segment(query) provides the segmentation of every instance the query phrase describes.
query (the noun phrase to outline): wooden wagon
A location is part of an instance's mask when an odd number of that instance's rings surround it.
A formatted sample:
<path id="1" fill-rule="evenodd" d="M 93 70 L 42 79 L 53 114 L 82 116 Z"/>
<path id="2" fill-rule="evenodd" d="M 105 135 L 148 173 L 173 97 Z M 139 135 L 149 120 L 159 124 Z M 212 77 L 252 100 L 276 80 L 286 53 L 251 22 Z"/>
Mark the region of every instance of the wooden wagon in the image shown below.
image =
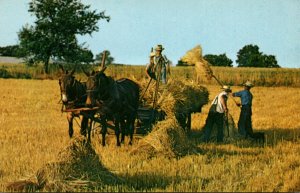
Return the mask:
<path id="1" fill-rule="evenodd" d="M 135 124 L 135 129 L 134 134 L 141 135 L 145 135 L 150 132 L 151 132 L 153 125 L 157 123 L 157 121 L 159 121 L 165 119 L 165 115 L 164 112 L 158 109 L 154 109 L 148 106 L 142 106 L 138 108 L 137 117 Z M 78 108 L 68 108 L 63 110 L 63 112 L 69 112 L 73 113 L 77 115 L 81 115 L 92 120 L 91 129 L 92 133 L 93 132 L 97 130 L 101 130 L 102 126 L 101 125 L 100 113 L 99 112 L 100 108 L 98 107 L 94 107 L 90 108 L 86 107 L 80 107 Z M 113 131 L 115 130 L 115 126 L 113 122 L 114 121 L 108 120 L 106 122 L 108 130 L 108 134 L 110 134 L 113 129 Z"/>
<path id="2" fill-rule="evenodd" d="M 141 106 L 138 108 L 137 117 L 135 124 L 135 129 L 134 134 L 137 135 L 145 135 L 149 133 L 157 122 L 165 119 L 165 114 L 162 110 L 158 109 L 154 109 L 150 106 L 146 105 L 145 106 Z M 81 107 L 79 108 L 69 108 L 62 111 L 65 112 L 71 112 L 78 115 L 81 115 L 92 120 L 91 129 L 93 133 L 98 130 L 99 132 L 102 129 L 100 115 L 99 111 L 99 107 L 94 107 L 90 108 L 86 107 Z M 191 113 L 177 113 L 176 115 L 176 119 L 177 119 L 180 125 L 187 133 L 190 131 L 191 127 Z M 107 120 L 106 122 L 108 130 L 108 134 L 114 134 L 115 126 L 113 122 L 114 121 Z"/>

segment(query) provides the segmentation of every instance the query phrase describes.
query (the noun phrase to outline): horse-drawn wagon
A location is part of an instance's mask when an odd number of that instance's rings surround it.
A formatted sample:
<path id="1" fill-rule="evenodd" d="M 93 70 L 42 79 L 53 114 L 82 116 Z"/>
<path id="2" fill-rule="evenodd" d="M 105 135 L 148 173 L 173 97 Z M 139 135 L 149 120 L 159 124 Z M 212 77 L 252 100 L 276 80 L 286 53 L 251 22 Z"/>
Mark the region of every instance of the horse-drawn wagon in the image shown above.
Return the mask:
<path id="1" fill-rule="evenodd" d="M 145 135 L 150 132 L 151 132 L 152 126 L 158 121 L 163 120 L 165 115 L 164 112 L 158 109 L 153 109 L 152 107 L 146 106 L 140 106 L 138 109 L 137 113 L 137 117 L 135 123 L 135 129 L 134 134 L 139 135 Z M 100 107 L 78 107 L 78 109 L 75 105 L 74 107 L 70 107 L 66 109 L 61 110 L 66 113 L 72 113 L 77 116 L 75 117 L 80 117 L 77 115 L 80 115 L 86 118 L 91 120 L 90 125 L 91 132 L 95 132 L 99 131 L 101 134 L 102 124 L 101 126 L 102 121 L 100 117 L 101 117 L 101 113 L 99 111 Z M 116 130 L 115 129 L 115 126 L 113 121 L 111 120 L 106 120 L 106 124 L 108 128 L 112 131 Z M 112 132 L 108 131 L 109 135 Z M 81 127 L 80 123 L 77 124 Z M 81 106 L 83 105 L 78 105 Z"/>
<path id="2" fill-rule="evenodd" d="M 196 84 L 179 81 L 169 81 L 169 83 L 160 87 L 155 86 L 151 87 L 145 86 L 148 82 L 139 81 L 139 85 L 136 81 L 124 78 L 115 81 L 112 77 L 106 76 L 104 72 L 107 67 L 103 67 L 98 71 L 89 73 L 82 69 L 88 78 L 86 82 L 81 82 L 75 79 L 74 75 L 74 70 L 69 73 L 61 66 L 62 74 L 59 81 L 63 106 L 73 103 L 63 111 L 68 113 L 69 129 L 69 134 L 71 138 L 73 134 L 73 127 L 72 122 L 74 117 L 81 115 L 83 117 L 80 126 L 82 135 L 88 135 L 89 141 L 91 131 L 101 127 L 102 139 L 102 144 L 105 145 L 105 135 L 108 128 L 114 130 L 117 137 L 117 145 L 124 141 L 125 133 L 130 135 L 130 145 L 132 142 L 133 134 L 146 134 L 151 131 L 153 125 L 167 117 L 169 118 L 174 117 L 182 128 L 189 133 L 191 126 L 191 113 L 200 112 L 203 105 L 207 104 L 208 98 L 208 94 L 207 89 Z M 120 133 L 122 135 L 121 142 L 119 140 Z M 142 98 L 140 91 L 143 91 Z"/>

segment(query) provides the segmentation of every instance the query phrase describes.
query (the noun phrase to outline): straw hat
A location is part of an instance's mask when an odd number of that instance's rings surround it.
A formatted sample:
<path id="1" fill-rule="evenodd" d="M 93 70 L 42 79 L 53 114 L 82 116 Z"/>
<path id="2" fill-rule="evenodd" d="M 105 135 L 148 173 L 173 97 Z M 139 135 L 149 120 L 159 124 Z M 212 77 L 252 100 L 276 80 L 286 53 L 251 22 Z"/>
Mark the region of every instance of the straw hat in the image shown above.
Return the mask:
<path id="1" fill-rule="evenodd" d="M 229 88 L 231 87 L 227 85 L 223 85 L 221 89 L 222 89 L 226 92 L 232 92 L 231 88 Z"/>
<path id="2" fill-rule="evenodd" d="M 164 50 L 163 46 L 159 44 L 155 47 L 155 50 L 162 50 L 160 51 Z"/>
<path id="3" fill-rule="evenodd" d="M 249 87 L 253 87 L 254 86 L 253 83 L 248 80 L 242 85 Z"/>

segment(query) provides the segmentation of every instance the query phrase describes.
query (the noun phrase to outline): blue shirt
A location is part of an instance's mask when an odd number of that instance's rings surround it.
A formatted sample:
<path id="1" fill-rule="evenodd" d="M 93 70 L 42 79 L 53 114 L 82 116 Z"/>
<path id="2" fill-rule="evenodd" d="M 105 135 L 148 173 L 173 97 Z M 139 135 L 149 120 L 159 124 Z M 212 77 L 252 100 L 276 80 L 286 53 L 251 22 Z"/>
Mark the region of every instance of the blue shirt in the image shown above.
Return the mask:
<path id="1" fill-rule="evenodd" d="M 232 96 L 239 97 L 241 98 L 241 100 L 242 105 L 248 105 L 252 106 L 252 100 L 253 96 L 251 92 L 248 90 L 242 90 L 244 91 L 240 91 L 232 94 L 234 95 Z"/>

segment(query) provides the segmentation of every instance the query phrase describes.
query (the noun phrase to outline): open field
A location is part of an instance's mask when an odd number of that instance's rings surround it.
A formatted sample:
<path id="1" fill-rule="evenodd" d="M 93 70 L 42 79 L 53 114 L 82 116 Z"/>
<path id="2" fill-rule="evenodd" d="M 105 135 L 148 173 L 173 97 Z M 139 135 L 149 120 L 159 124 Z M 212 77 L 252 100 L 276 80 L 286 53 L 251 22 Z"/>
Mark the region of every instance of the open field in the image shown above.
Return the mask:
<path id="1" fill-rule="evenodd" d="M 297 104 L 300 99 L 300 89 L 285 87 L 253 87 L 254 98 L 253 105 L 253 126 L 255 131 L 264 131 L 267 135 L 267 143 L 263 146 L 248 142 L 238 141 L 231 144 L 216 144 L 212 143 L 206 144 L 200 142 L 200 131 L 204 124 L 207 114 L 209 105 L 204 105 L 203 112 L 192 115 L 192 126 L 193 134 L 190 140 L 202 151 L 176 159 L 170 159 L 163 157 L 156 157 L 149 159 L 136 155 L 130 156 L 128 152 L 133 148 L 126 145 L 119 148 L 115 148 L 115 140 L 109 140 L 109 145 L 103 148 L 97 142 L 95 148 L 103 165 L 114 174 L 125 180 L 125 184 L 120 185 L 108 185 L 104 187 L 85 187 L 73 189 L 75 191 L 211 191 L 300 191 L 300 110 Z M 58 80 L 32 80 L 0 79 L 0 121 L 1 125 L 0 134 L 0 191 L 7 191 L 6 187 L 7 183 L 31 176 L 40 168 L 47 163 L 56 161 L 58 153 L 71 141 L 68 136 L 66 115 L 60 112 L 61 107 L 58 103 L 60 97 Z M 229 98 L 230 112 L 237 124 L 239 110 Z M 205 85 L 210 93 L 210 101 L 219 91 L 219 86 Z M 79 128 L 75 122 L 75 135 L 79 135 Z M 83 175 L 80 180 L 89 180 L 89 175 Z M 234 92 L 242 87 L 233 87 Z"/>
<path id="2" fill-rule="evenodd" d="M 279 86 L 300 87 L 300 68 L 259 68 L 215 67 L 211 67 L 215 75 L 218 79 L 222 80 L 224 84 L 234 85 L 238 86 L 247 80 L 251 80 L 256 86 Z M 57 79 L 58 75 L 58 66 L 52 66 L 50 69 L 50 75 L 43 74 L 43 69 L 41 65 L 33 67 L 29 67 L 21 64 L 0 63 L 0 78 L 8 78 L 10 77 L 14 78 L 31 79 Z M 131 77 L 138 80 L 146 78 L 145 69 L 145 65 L 136 66 L 130 65 L 111 65 L 106 71 L 108 75 L 110 75 L 116 78 L 125 77 Z M 172 78 L 177 79 L 185 79 L 189 80 L 191 79 L 196 80 L 195 68 L 191 66 L 192 67 L 171 67 L 171 74 Z M 203 76 L 200 79 L 200 83 L 205 84 L 214 84 L 215 80 L 209 81 Z M 85 79 L 85 75 L 82 73 L 77 73 L 77 77 L 83 80 Z M 84 68 L 92 68 L 97 69 L 98 67 L 89 65 Z M 76 70 L 80 71 L 80 67 Z M 71 68 L 65 67 L 70 70 Z"/>

